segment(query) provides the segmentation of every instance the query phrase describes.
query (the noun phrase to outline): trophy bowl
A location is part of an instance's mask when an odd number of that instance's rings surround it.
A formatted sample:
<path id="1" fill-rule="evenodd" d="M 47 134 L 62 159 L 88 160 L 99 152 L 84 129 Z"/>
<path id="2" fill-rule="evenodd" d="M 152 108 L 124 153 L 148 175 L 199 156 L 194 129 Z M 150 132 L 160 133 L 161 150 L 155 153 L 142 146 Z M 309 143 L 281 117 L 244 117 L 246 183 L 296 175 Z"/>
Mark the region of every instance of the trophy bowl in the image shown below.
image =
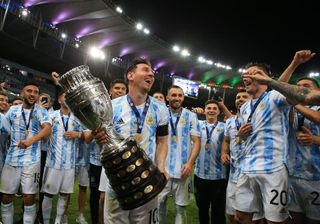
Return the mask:
<path id="1" fill-rule="evenodd" d="M 101 162 L 104 168 L 110 184 L 115 193 L 120 205 L 123 210 L 130 210 L 138 207 L 146 203 L 156 197 L 162 190 L 165 186 L 167 181 L 165 177 L 148 157 L 145 152 L 132 137 L 125 139 L 116 132 L 112 123 L 113 117 L 112 103 L 107 90 L 103 82 L 99 79 L 91 75 L 88 66 L 81 65 L 63 74 L 59 82 L 65 93 L 65 101 L 67 105 L 74 114 L 84 125 L 91 130 L 103 130 L 107 136 L 107 143 L 101 146 Z"/>

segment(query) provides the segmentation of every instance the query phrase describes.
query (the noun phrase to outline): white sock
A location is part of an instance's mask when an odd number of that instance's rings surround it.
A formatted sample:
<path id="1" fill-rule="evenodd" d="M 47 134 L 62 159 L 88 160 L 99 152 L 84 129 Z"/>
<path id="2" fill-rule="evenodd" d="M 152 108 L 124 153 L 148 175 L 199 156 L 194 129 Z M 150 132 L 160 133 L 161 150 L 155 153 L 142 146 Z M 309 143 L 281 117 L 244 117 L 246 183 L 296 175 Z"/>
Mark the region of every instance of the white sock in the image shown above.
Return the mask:
<path id="1" fill-rule="evenodd" d="M 182 224 L 187 223 L 187 217 L 186 210 L 186 206 L 182 206 L 176 205 L 176 211 L 175 224 Z"/>
<path id="2" fill-rule="evenodd" d="M 13 202 L 12 202 L 8 204 L 5 204 L 1 203 L 1 208 L 2 222 L 5 224 L 12 224 L 13 222 L 13 217 L 14 209 Z"/>
<path id="3" fill-rule="evenodd" d="M 65 209 L 66 203 L 68 196 L 63 196 L 59 195 L 59 198 L 57 204 L 57 212 L 56 216 L 55 223 L 61 223 L 62 219 Z"/>
<path id="4" fill-rule="evenodd" d="M 42 210 L 43 222 L 44 224 L 48 224 L 50 223 L 50 219 L 52 207 L 52 198 L 48 197 L 44 195 L 44 198 L 42 204 Z"/>
<path id="5" fill-rule="evenodd" d="M 34 224 L 36 213 L 36 205 L 34 204 L 30 206 L 24 206 L 23 223 L 26 224 Z"/>

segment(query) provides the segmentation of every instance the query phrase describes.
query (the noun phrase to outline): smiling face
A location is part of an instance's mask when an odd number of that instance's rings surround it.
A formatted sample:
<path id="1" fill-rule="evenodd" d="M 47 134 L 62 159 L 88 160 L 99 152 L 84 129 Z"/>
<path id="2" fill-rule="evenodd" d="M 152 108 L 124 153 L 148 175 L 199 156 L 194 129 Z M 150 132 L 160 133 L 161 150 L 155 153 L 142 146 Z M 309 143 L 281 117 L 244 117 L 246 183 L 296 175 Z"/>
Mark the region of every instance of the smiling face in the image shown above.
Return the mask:
<path id="1" fill-rule="evenodd" d="M 307 89 L 313 90 L 318 88 L 316 84 L 315 83 L 316 79 L 315 81 L 308 79 L 301 79 L 301 80 L 297 82 L 297 86 L 302 87 L 309 88 Z"/>
<path id="2" fill-rule="evenodd" d="M 175 110 L 180 108 L 181 107 L 184 100 L 184 94 L 182 89 L 180 88 L 172 87 L 168 92 L 168 94 L 166 98 L 169 104 L 169 106 Z"/>
<path id="3" fill-rule="evenodd" d="M 220 114 L 220 110 L 218 105 L 215 103 L 208 103 L 205 107 L 204 113 L 206 116 L 207 121 L 209 119 L 217 120 L 218 115 Z"/>
<path id="4" fill-rule="evenodd" d="M 129 84 L 140 91 L 144 93 L 148 93 L 150 90 L 154 82 L 154 73 L 150 65 L 141 63 L 142 64 L 137 64 L 135 68 L 128 72 L 127 77 L 129 81 Z"/>
<path id="5" fill-rule="evenodd" d="M 127 91 L 126 85 L 123 83 L 115 83 L 112 87 L 109 92 L 111 97 L 111 99 L 115 99 L 126 94 L 126 89 Z"/>
<path id="6" fill-rule="evenodd" d="M 24 87 L 21 93 L 22 98 L 23 96 L 24 103 L 27 107 L 31 107 L 32 106 L 37 102 L 39 95 L 39 88 L 37 86 L 33 85 L 28 85 Z"/>
<path id="7" fill-rule="evenodd" d="M 241 106 L 250 98 L 250 95 L 246 92 L 239 92 L 236 96 L 236 97 L 235 103 L 237 110 L 240 110 Z"/>
<path id="8" fill-rule="evenodd" d="M 5 113 L 9 108 L 8 97 L 4 94 L 0 94 L 0 113 Z"/>
<path id="9" fill-rule="evenodd" d="M 162 102 L 165 102 L 165 98 L 163 94 L 159 92 L 157 92 L 153 94 L 153 97 L 158 100 Z"/>

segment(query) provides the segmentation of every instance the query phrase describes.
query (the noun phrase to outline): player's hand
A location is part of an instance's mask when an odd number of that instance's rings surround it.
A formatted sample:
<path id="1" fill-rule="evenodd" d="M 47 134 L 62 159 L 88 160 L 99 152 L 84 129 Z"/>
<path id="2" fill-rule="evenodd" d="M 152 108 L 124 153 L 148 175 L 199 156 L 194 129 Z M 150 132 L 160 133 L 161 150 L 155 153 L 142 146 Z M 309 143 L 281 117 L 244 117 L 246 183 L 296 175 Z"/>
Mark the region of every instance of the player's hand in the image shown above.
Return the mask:
<path id="1" fill-rule="evenodd" d="M 32 139 L 30 137 L 29 139 L 23 140 L 22 140 L 18 143 L 18 147 L 21 148 L 25 149 L 32 145 L 33 143 Z"/>
<path id="2" fill-rule="evenodd" d="M 192 172 L 192 167 L 189 163 L 185 163 L 182 168 L 181 170 L 182 174 L 183 179 L 184 177 L 188 177 Z"/>
<path id="3" fill-rule="evenodd" d="M 199 114 L 203 114 L 204 112 L 203 108 L 199 107 L 194 107 L 196 108 L 193 108 L 192 112 Z"/>
<path id="4" fill-rule="evenodd" d="M 298 139 L 299 143 L 305 146 L 308 146 L 312 144 L 313 142 L 313 135 L 311 131 L 307 128 L 304 126 L 302 126 L 301 129 L 301 131 L 298 131 L 296 137 L 297 135 L 297 141 Z"/>
<path id="5" fill-rule="evenodd" d="M 309 50 L 301 50 L 296 52 L 292 62 L 293 64 L 298 65 L 302 64 L 308 61 L 315 56 L 316 53 L 313 53 Z"/>
<path id="6" fill-rule="evenodd" d="M 260 70 L 255 70 L 254 72 L 248 73 L 244 73 L 242 77 L 243 77 L 243 79 L 247 78 L 251 78 L 252 80 L 256 80 L 258 82 L 262 84 L 264 84 L 269 83 L 267 82 L 273 79 L 266 74 Z"/>
<path id="7" fill-rule="evenodd" d="M 230 164 L 230 156 L 226 153 L 222 153 L 221 158 L 222 164 L 226 166 Z"/>
<path id="8" fill-rule="evenodd" d="M 168 182 L 170 178 L 170 177 L 169 173 L 164 169 L 159 169 L 159 170 L 165 177 Z"/>
<path id="9" fill-rule="evenodd" d="M 237 134 L 242 140 L 248 139 L 246 138 L 251 134 L 252 130 L 252 125 L 251 123 L 247 123 L 247 124 L 242 125 L 239 130 Z"/>
<path id="10" fill-rule="evenodd" d="M 49 108 L 49 102 L 43 103 L 42 101 L 38 101 L 37 105 L 38 103 L 38 105 L 43 107 L 47 109 Z"/>
<path id="11" fill-rule="evenodd" d="M 94 139 L 95 139 L 97 143 L 101 145 L 107 143 L 107 136 L 105 132 L 101 130 L 98 129 L 98 130 L 93 131 L 92 134 L 94 135 Z"/>
<path id="12" fill-rule="evenodd" d="M 58 73 L 54 72 L 52 72 L 51 75 L 53 81 L 55 85 L 59 85 L 60 77 L 60 75 Z"/>
<path id="13" fill-rule="evenodd" d="M 80 137 L 79 136 L 79 132 L 73 131 L 67 131 L 64 133 L 64 137 L 67 139 L 72 139 Z"/>

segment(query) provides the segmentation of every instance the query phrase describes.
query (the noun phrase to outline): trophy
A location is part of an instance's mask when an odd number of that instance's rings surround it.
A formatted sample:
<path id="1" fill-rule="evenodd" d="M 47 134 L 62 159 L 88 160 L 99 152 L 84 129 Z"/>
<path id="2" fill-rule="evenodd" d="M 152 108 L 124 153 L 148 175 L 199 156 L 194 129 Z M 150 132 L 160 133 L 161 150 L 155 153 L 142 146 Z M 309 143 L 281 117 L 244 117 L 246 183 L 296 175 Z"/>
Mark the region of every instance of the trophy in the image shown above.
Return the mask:
<path id="1" fill-rule="evenodd" d="M 107 143 L 101 146 L 101 162 L 105 169 L 106 174 L 119 202 L 122 209 L 127 210 L 136 208 L 146 203 L 158 195 L 166 185 L 166 178 L 153 163 L 148 157 L 145 152 L 132 137 L 125 139 L 120 136 L 115 130 L 112 122 L 113 116 L 112 104 L 107 89 L 101 80 L 91 75 L 88 66 L 81 65 L 63 74 L 59 82 L 65 92 L 65 102 L 77 118 L 88 128 L 92 130 L 101 129 L 107 134 Z"/>

